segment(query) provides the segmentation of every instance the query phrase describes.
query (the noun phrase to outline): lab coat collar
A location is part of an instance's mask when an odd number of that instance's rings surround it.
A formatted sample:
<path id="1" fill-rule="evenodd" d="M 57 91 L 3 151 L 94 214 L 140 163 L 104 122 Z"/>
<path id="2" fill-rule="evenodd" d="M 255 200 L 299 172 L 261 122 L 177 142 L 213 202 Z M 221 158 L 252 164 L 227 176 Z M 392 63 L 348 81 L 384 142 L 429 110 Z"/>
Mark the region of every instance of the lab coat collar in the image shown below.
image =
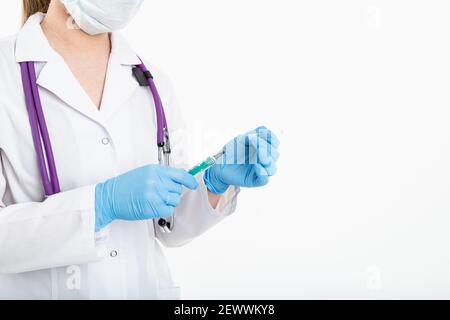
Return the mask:
<path id="1" fill-rule="evenodd" d="M 37 62 L 45 62 L 55 58 L 55 52 L 51 48 L 40 26 L 40 24 L 45 16 L 43 13 L 37 13 L 28 19 L 18 34 L 15 49 L 15 54 L 16 62 L 34 61 Z"/>
<path id="2" fill-rule="evenodd" d="M 111 37 L 112 45 L 112 49 L 108 65 L 107 76 L 103 93 L 101 108 L 100 109 L 103 115 L 108 118 L 114 114 L 127 100 L 135 91 L 140 86 L 132 74 L 131 66 L 137 65 L 141 63 L 141 61 L 138 56 L 134 53 L 121 35 L 117 33 L 113 33 Z"/>
<path id="3" fill-rule="evenodd" d="M 141 60 L 130 46 L 124 37 L 118 32 L 111 33 L 111 42 L 112 46 L 111 57 L 113 57 L 115 61 L 123 65 L 137 65 L 141 64 Z"/>
<path id="4" fill-rule="evenodd" d="M 16 45 L 16 62 L 31 61 L 45 63 L 37 76 L 37 84 L 56 95 L 68 105 L 77 111 L 100 124 L 106 126 L 107 120 L 131 95 L 139 85 L 131 74 L 130 66 L 141 64 L 140 60 L 125 40 L 118 32 L 111 35 L 112 49 L 108 65 L 107 77 L 100 112 L 81 86 L 62 57 L 53 50 L 44 34 L 40 25 L 45 15 L 40 12 L 29 18 L 18 35 Z"/>
<path id="5" fill-rule="evenodd" d="M 53 59 L 57 58 L 57 54 L 51 47 L 41 28 L 41 23 L 45 16 L 43 13 L 36 13 L 28 19 L 18 34 L 16 42 L 15 54 L 16 62 L 32 61 L 37 62 L 47 62 Z M 123 65 L 137 65 L 141 63 L 139 58 L 129 45 L 122 35 L 118 32 L 113 32 L 111 36 L 112 49 L 111 54 L 117 62 Z"/>

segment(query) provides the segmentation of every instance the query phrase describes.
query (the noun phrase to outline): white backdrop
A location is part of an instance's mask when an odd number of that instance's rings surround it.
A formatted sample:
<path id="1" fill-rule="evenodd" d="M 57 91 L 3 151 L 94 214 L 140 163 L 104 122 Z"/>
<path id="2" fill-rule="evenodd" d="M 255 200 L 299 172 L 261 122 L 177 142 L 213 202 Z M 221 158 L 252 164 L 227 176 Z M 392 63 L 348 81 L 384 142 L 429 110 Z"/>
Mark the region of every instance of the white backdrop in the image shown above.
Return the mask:
<path id="1" fill-rule="evenodd" d="M 450 297 L 450 238 L 449 234 L 450 184 L 450 114 L 448 88 L 450 81 L 449 45 L 450 5 L 444 0 L 189 0 L 146 0 L 144 7 L 134 22 L 124 32 L 138 52 L 170 75 L 191 128 L 193 148 L 190 161 L 193 165 L 235 135 L 264 123 L 278 134 L 282 142 L 279 173 L 266 189 L 242 191 L 237 214 L 187 247 L 167 251 L 174 275 L 183 288 L 183 298 L 335 298 Z M 0 13 L 0 36 L 15 33 L 19 25 L 21 0 L 3 1 Z"/>

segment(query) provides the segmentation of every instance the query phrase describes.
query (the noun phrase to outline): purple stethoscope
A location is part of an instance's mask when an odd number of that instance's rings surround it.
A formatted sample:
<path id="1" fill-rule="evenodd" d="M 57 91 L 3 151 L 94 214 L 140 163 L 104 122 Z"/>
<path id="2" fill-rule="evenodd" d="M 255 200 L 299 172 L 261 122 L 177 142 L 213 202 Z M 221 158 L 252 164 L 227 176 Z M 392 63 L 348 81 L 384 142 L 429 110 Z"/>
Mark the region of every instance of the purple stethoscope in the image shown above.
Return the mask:
<path id="1" fill-rule="evenodd" d="M 20 64 L 27 109 L 31 128 L 33 140 L 37 155 L 39 169 L 45 193 L 45 198 L 61 192 L 55 161 L 48 130 L 37 85 L 37 80 L 34 62 L 21 62 Z M 152 75 L 143 63 L 133 68 L 133 73 L 140 86 L 148 86 L 151 92 L 155 104 L 157 123 L 157 136 L 158 158 L 160 165 L 169 166 L 171 150 L 168 127 L 163 105 Z M 163 219 L 159 219 L 158 224 L 163 232 L 172 232 L 174 225 L 174 216 Z"/>

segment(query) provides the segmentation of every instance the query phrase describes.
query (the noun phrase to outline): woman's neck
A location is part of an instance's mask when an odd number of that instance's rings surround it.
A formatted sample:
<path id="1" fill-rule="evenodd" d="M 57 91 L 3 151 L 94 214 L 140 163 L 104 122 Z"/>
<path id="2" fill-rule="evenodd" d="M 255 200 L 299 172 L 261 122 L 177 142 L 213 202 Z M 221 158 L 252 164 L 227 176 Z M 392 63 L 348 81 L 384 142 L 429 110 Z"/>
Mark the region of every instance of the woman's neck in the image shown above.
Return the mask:
<path id="1" fill-rule="evenodd" d="M 108 33 L 92 36 L 79 29 L 68 14 L 63 4 L 59 1 L 52 1 L 48 11 L 41 25 L 44 33 L 52 46 L 56 49 L 63 46 L 65 50 L 70 50 L 72 49 L 81 54 L 89 54 L 89 52 L 103 52 L 107 51 L 109 55 L 111 49 L 111 45 L 109 35 Z"/>
<path id="2" fill-rule="evenodd" d="M 52 0 L 48 12 L 41 25 L 44 33 L 50 45 L 64 60 L 81 86 L 97 108 L 100 108 L 106 79 L 106 75 L 111 49 L 111 43 L 109 35 L 107 33 L 94 36 L 88 35 L 71 23 L 72 19 L 68 15 L 65 8 L 59 0 Z"/>

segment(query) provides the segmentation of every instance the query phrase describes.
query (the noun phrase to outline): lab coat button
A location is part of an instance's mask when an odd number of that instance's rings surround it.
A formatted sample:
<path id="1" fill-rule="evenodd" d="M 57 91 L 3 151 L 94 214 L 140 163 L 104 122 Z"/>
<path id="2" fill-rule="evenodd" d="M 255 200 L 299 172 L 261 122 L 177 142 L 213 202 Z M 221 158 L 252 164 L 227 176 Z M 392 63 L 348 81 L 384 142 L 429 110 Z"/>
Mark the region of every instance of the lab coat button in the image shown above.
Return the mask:
<path id="1" fill-rule="evenodd" d="M 110 139 L 108 138 L 103 138 L 102 140 L 102 144 L 105 145 L 109 145 L 110 143 Z"/>
<path id="2" fill-rule="evenodd" d="M 116 250 L 112 250 L 110 253 L 110 256 L 113 258 L 117 257 L 118 253 Z"/>

